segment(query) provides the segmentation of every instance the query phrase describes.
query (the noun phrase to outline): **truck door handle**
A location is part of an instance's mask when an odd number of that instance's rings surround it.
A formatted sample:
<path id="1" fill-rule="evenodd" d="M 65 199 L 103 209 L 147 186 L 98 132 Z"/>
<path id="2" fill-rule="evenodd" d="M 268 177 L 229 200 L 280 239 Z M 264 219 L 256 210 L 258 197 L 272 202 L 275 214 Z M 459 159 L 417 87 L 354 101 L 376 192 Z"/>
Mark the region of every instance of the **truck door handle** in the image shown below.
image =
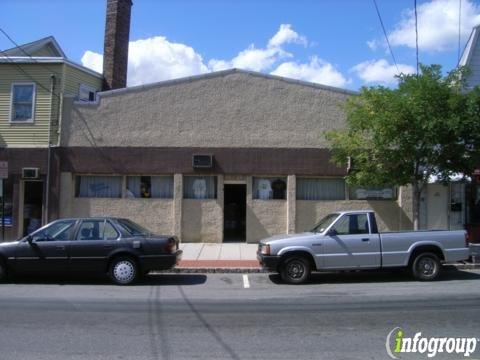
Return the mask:
<path id="1" fill-rule="evenodd" d="M 312 246 L 320 246 L 323 244 L 321 243 L 316 243 L 312 244 Z"/>
<path id="2" fill-rule="evenodd" d="M 56 248 L 58 250 L 65 250 L 65 246 L 61 245 L 57 245 Z"/>
<path id="3" fill-rule="evenodd" d="M 363 242 L 367 242 L 371 240 L 368 238 L 363 238 L 361 239 Z"/>
<path id="4" fill-rule="evenodd" d="M 104 245 L 105 250 L 106 249 L 110 249 L 114 247 L 111 245 Z"/>

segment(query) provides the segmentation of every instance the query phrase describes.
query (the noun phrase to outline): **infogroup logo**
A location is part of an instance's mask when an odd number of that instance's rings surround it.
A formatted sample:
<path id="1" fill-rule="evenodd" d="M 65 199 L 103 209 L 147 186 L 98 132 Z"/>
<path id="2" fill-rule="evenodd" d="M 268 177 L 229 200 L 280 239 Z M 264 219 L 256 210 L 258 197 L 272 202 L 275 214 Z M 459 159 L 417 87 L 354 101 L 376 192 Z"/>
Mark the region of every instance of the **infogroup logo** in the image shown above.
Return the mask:
<path id="1" fill-rule="evenodd" d="M 462 356 L 468 358 L 475 352 L 478 343 L 480 339 L 472 337 L 473 338 L 441 337 L 423 337 L 421 332 L 416 332 L 413 337 L 406 337 L 403 328 L 396 327 L 388 333 L 385 344 L 388 355 L 393 359 L 402 359 L 401 354 L 425 354 L 428 358 L 432 358 L 439 354 L 453 354 Z"/>

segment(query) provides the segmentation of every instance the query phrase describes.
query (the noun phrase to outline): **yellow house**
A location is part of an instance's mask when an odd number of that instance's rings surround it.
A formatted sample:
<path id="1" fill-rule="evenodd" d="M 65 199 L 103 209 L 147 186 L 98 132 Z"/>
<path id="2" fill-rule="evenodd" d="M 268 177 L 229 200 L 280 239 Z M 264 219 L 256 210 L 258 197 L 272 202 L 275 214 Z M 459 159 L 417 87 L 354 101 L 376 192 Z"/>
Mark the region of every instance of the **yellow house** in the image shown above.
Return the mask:
<path id="1" fill-rule="evenodd" d="M 97 92 L 101 90 L 103 81 L 102 75 L 69 60 L 53 36 L 47 37 L 36 41 L 6 50 L 0 51 L 0 161 L 8 161 L 8 178 L 4 181 L 5 199 L 5 237 L 9 239 L 16 238 L 54 217 L 58 211 L 55 207 L 56 199 L 51 199 L 52 195 L 47 189 L 55 188 L 57 181 L 55 173 L 59 160 L 55 150 L 58 145 L 62 122 L 62 109 L 64 96 L 72 97 L 78 101 L 95 101 Z"/>

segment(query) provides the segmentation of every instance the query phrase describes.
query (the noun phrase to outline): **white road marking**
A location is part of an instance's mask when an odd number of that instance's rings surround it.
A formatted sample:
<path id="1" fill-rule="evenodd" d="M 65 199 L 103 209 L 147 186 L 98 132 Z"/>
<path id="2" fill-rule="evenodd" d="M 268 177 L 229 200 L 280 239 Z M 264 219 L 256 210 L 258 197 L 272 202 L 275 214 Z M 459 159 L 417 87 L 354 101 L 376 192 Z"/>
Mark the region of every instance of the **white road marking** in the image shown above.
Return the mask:
<path id="1" fill-rule="evenodd" d="M 250 286 L 249 279 L 247 274 L 244 274 L 243 277 L 243 282 L 244 288 L 250 288 Z"/>

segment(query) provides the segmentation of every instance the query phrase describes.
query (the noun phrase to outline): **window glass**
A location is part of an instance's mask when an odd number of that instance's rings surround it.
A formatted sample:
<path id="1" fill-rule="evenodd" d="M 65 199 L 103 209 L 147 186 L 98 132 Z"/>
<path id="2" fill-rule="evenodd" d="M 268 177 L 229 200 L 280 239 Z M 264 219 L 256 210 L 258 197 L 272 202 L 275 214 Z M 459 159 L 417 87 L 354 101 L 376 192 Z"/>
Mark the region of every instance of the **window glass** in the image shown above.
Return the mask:
<path id="1" fill-rule="evenodd" d="M 297 178 L 296 187 L 297 200 L 345 200 L 345 180 L 340 178 L 336 179 L 305 178 Z"/>
<path id="2" fill-rule="evenodd" d="M 33 120 L 33 103 L 35 88 L 34 84 L 16 84 L 12 86 L 12 122 L 24 122 Z"/>
<path id="3" fill-rule="evenodd" d="M 353 200 L 389 200 L 396 199 L 397 195 L 396 194 L 396 188 L 392 187 L 384 186 L 386 187 L 354 187 L 350 188 L 349 193 L 349 198 Z"/>
<path id="4" fill-rule="evenodd" d="M 79 90 L 79 95 L 78 97 L 80 101 L 84 101 L 88 102 L 91 101 L 95 101 L 96 93 L 96 89 L 90 86 L 83 84 L 81 84 Z"/>
<path id="5" fill-rule="evenodd" d="M 31 235 L 33 241 L 64 241 L 71 240 L 73 236 L 72 232 L 75 224 L 75 220 L 66 220 L 62 221 L 58 221 L 46 227 L 35 232 Z"/>
<path id="6" fill-rule="evenodd" d="M 104 220 L 84 220 L 81 224 L 77 234 L 77 240 L 102 240 L 103 238 L 102 233 L 102 229 Z"/>
<path id="7" fill-rule="evenodd" d="M 253 177 L 253 198 L 256 199 L 266 200 L 277 199 L 286 199 L 287 180 L 285 177 L 279 178 L 271 177 L 267 178 Z"/>
<path id="8" fill-rule="evenodd" d="M 5 227 L 11 227 L 13 224 L 13 200 L 12 202 L 13 194 L 13 181 L 10 179 L 3 179 L 3 183 L 5 195 L 5 206 L 4 223 Z M 0 190 L 0 202 L 2 201 L 1 196 L 2 198 L 2 193 Z M 0 216 L 2 215 L 2 208 L 0 205 Z M 3 222 L 0 217 L 0 229 Z"/>
<path id="9" fill-rule="evenodd" d="M 104 231 L 103 238 L 106 240 L 113 240 L 117 239 L 119 235 L 118 233 L 111 223 L 107 221 L 104 225 Z"/>
<path id="10" fill-rule="evenodd" d="M 189 199 L 215 199 L 217 196 L 217 176 L 185 176 L 183 181 L 184 185 L 184 198 Z"/>
<path id="11" fill-rule="evenodd" d="M 353 214 L 351 215 L 346 215 L 342 216 L 334 226 L 334 228 L 338 235 L 345 235 L 364 234 L 369 234 L 368 223 L 368 219 L 367 214 Z"/>
<path id="12" fill-rule="evenodd" d="M 127 198 L 173 198 L 173 176 L 127 176 Z"/>
<path id="13" fill-rule="evenodd" d="M 120 198 L 121 196 L 122 178 L 119 176 L 77 176 L 76 187 L 76 193 L 77 197 L 100 198 Z"/>
<path id="14" fill-rule="evenodd" d="M 146 229 L 130 220 L 126 219 L 119 219 L 117 222 L 120 227 L 121 228 L 123 233 L 124 233 L 128 236 L 149 236 L 153 234 L 147 229 Z"/>

